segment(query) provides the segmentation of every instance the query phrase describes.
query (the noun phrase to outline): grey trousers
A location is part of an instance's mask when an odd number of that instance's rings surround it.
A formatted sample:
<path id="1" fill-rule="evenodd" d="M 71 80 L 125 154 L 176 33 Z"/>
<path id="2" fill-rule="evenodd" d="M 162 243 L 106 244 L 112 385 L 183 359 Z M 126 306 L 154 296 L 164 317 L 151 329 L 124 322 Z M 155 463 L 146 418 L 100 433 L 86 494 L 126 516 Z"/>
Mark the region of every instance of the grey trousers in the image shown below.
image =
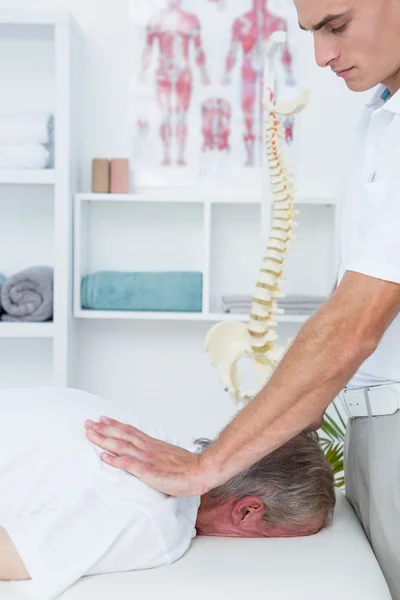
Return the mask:
<path id="1" fill-rule="evenodd" d="M 361 522 L 385 577 L 394 600 L 400 600 L 400 410 L 393 415 L 374 417 L 361 417 L 349 419 L 346 433 L 345 446 L 345 493 Z"/>

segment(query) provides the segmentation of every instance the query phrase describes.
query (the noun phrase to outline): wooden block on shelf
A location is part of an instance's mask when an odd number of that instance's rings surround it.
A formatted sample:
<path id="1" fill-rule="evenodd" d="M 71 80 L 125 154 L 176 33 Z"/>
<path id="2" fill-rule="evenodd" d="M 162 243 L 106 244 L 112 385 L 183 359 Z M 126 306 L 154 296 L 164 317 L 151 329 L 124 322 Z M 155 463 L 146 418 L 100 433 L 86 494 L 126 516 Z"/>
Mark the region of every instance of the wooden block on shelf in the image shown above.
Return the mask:
<path id="1" fill-rule="evenodd" d="M 108 159 L 104 159 L 94 158 L 92 161 L 92 193 L 110 193 L 110 162 Z"/>
<path id="2" fill-rule="evenodd" d="M 129 160 L 124 158 L 116 158 L 111 160 L 110 177 L 110 192 L 117 194 L 127 194 L 129 191 Z"/>

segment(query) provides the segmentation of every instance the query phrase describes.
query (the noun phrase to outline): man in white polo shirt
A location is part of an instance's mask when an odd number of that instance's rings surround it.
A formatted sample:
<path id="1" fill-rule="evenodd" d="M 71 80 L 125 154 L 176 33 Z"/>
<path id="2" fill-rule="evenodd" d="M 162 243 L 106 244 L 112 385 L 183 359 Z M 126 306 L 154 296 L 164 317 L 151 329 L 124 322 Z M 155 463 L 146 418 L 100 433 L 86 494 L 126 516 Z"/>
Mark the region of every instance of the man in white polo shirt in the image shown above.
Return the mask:
<path id="1" fill-rule="evenodd" d="M 269 382 L 229 425 L 205 454 L 199 457 L 131 432 L 125 439 L 124 458 L 119 453 L 114 441 L 125 435 L 119 426 L 100 425 L 102 448 L 118 456 L 105 455 L 103 459 L 138 476 L 152 486 L 172 495 L 189 495 L 207 490 L 225 481 L 284 443 L 318 418 L 338 394 L 342 397 L 350 417 L 346 442 L 346 493 L 362 522 L 395 599 L 400 599 L 400 233 L 400 0 L 294 0 L 301 28 L 313 33 L 317 65 L 330 68 L 343 79 L 350 90 L 360 92 L 378 87 L 361 120 L 358 144 L 343 213 L 341 244 L 341 264 L 337 288 L 325 305 L 305 324 Z"/>

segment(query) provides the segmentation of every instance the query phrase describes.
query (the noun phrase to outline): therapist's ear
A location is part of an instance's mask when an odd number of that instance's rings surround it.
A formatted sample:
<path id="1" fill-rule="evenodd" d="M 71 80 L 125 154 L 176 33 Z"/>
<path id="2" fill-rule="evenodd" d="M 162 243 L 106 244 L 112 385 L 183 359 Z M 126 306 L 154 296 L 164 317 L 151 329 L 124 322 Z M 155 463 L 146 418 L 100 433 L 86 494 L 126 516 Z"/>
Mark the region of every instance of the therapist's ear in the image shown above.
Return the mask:
<path id="1" fill-rule="evenodd" d="M 235 526 L 244 530 L 253 530 L 258 528 L 265 511 L 265 506 L 263 502 L 259 497 L 253 496 L 248 496 L 238 500 L 233 504 L 232 511 L 232 519 Z"/>

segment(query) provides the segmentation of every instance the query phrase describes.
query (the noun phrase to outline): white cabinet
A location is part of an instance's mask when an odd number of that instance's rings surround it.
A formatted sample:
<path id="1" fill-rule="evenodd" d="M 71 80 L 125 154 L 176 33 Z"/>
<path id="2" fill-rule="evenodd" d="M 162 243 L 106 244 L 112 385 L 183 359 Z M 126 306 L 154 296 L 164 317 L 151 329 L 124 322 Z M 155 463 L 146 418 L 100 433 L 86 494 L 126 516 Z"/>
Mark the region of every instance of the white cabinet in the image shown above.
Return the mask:
<path id="1" fill-rule="evenodd" d="M 54 143 L 51 149 L 53 159 L 41 168 L 29 168 L 29 164 L 14 168 L 0 169 L 0 271 L 9 276 L 31 266 L 46 265 L 54 267 L 54 317 L 52 322 L 38 323 L 0 323 L 0 386 L 49 384 L 66 385 L 72 379 L 71 346 L 73 341 L 71 292 L 72 286 L 72 198 L 78 188 L 79 108 L 77 95 L 79 91 L 82 36 L 76 23 L 67 12 L 11 10 L 0 10 L 0 114 L 49 113 L 54 120 Z"/>
<path id="2" fill-rule="evenodd" d="M 74 313 L 77 318 L 103 319 L 192 320 L 199 321 L 246 320 L 246 315 L 221 313 L 221 296 L 228 294 L 252 294 L 268 239 L 270 214 L 270 205 L 262 197 L 262 189 L 237 188 L 231 189 L 144 189 L 134 194 L 121 195 L 109 194 L 77 194 L 75 199 L 74 252 Z M 144 312 L 130 311 L 105 311 L 82 309 L 81 296 L 82 277 L 102 270 L 130 271 L 199 270 L 203 273 L 203 304 L 201 313 Z M 288 259 L 282 290 L 288 294 L 329 295 L 337 270 L 336 245 L 336 207 L 333 198 L 298 196 L 299 224 L 295 231 L 297 238 Z M 306 315 L 284 314 L 278 317 L 278 322 L 299 325 L 307 319 Z"/>

